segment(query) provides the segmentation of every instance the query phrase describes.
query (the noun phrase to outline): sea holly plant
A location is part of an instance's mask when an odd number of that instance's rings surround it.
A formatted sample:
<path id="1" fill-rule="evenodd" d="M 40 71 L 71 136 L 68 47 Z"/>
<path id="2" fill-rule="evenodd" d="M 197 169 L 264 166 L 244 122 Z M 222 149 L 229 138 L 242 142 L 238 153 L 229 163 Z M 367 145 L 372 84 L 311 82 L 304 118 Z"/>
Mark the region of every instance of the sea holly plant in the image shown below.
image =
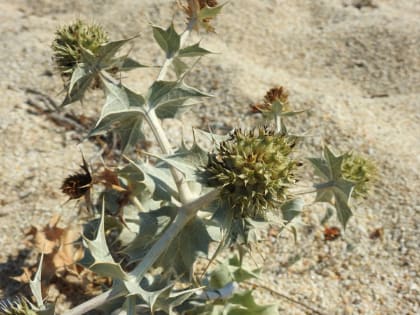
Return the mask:
<path id="1" fill-rule="evenodd" d="M 92 218 L 85 222 L 80 241 L 84 250 L 83 258 L 75 263 L 99 275 L 111 279 L 113 284 L 97 296 L 65 312 L 66 315 L 83 314 L 96 308 L 108 314 L 277 314 L 277 305 L 259 305 L 241 283 L 249 279 L 260 277 L 259 270 L 249 270 L 243 260 L 252 244 L 269 223 L 287 227 L 302 211 L 305 202 L 295 193 L 300 167 L 305 160 L 298 148 L 304 137 L 291 134 L 286 126 L 288 121 L 302 111 L 293 110 L 284 87 L 274 87 L 268 91 L 262 104 L 253 105 L 253 111 L 262 113 L 266 122 L 265 126 L 247 130 L 237 128 L 224 135 L 194 129 L 193 145 L 187 145 L 181 138 L 178 144 L 170 144 L 161 120 L 180 117 L 180 112 L 212 96 L 185 82 L 190 73 L 191 63 L 195 65 L 198 59 L 212 53 L 197 42 L 190 42 L 189 35 L 192 31 L 214 31 L 213 20 L 225 5 L 209 0 L 189 0 L 178 3 L 186 15 L 186 27 L 181 33 L 173 23 L 166 27 L 151 25 L 151 31 L 165 58 L 156 79 L 143 95 L 128 88 L 120 78 L 119 72 L 145 67 L 141 63 L 129 57 L 123 47 L 136 38 L 110 41 L 101 26 L 79 21 L 59 29 L 52 46 L 57 67 L 63 76 L 66 93 L 62 106 L 71 106 L 94 88 L 102 89 L 105 96 L 104 104 L 96 124 L 89 133 L 88 137 L 114 132 L 118 135 L 118 151 L 121 155 L 109 166 L 92 172 L 83 158 L 82 172 L 65 178 L 62 189 L 72 199 L 86 197 L 89 209 L 93 210 Z M 345 227 L 352 213 L 350 203 L 352 197 L 366 196 L 369 182 L 374 178 L 374 169 L 370 162 L 354 153 L 335 154 L 326 145 L 321 158 L 309 158 L 317 177 L 315 201 L 328 203 L 334 207 L 340 222 Z M 11 314 L 47 314 L 40 294 L 39 279 L 38 286 L 32 285 L 38 308 L 22 299 L 21 313 L 13 312 L 17 304 L 10 303 Z M 145 139 L 144 128 L 150 128 L 161 153 L 137 153 L 135 146 Z M 221 258 L 226 247 L 234 250 L 234 255 L 226 260 Z M 166 79 L 172 70 L 174 80 Z M 207 141 L 207 146 L 198 144 Z"/>

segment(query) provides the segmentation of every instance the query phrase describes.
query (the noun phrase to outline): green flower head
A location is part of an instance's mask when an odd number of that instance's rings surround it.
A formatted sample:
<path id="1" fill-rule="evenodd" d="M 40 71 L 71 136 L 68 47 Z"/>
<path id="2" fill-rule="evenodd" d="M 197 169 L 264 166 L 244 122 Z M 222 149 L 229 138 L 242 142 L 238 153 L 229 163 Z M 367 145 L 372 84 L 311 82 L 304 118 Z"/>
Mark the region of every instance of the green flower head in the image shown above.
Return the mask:
<path id="1" fill-rule="evenodd" d="M 97 52 L 100 46 L 108 42 L 108 35 L 102 28 L 102 27 L 96 24 L 87 24 L 80 20 L 78 20 L 71 24 L 63 27 L 57 30 L 55 34 L 55 38 L 52 44 L 52 48 L 54 52 L 54 59 L 59 69 L 64 76 L 70 76 L 77 63 L 80 63 L 82 58 L 82 48 L 88 50 L 94 54 Z"/>
<path id="2" fill-rule="evenodd" d="M 277 134 L 265 128 L 260 128 L 255 131 L 244 132 L 238 128 L 233 132 L 230 139 L 221 143 L 216 153 L 211 155 L 205 172 L 207 185 L 214 187 L 222 187 L 221 196 L 235 211 L 235 217 L 254 218 L 264 218 L 267 211 L 271 210 L 280 203 L 287 199 L 287 186 L 295 182 L 295 176 L 294 171 L 299 163 L 289 157 L 296 142 L 295 138 Z"/>
<path id="3" fill-rule="evenodd" d="M 377 173 L 376 168 L 372 162 L 360 156 L 353 153 L 347 153 L 344 158 L 341 167 L 343 178 L 354 183 L 355 184 L 352 195 L 355 198 L 365 197 L 368 194 L 371 183 L 375 178 Z"/>

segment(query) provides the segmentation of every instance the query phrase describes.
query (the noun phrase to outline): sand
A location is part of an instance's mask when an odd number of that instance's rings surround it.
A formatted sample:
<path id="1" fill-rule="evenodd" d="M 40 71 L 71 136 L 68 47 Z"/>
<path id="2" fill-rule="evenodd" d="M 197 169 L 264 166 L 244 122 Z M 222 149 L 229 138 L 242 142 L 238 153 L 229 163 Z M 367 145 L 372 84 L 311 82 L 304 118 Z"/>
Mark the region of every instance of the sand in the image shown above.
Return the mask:
<path id="1" fill-rule="evenodd" d="M 340 151 L 354 149 L 373 159 L 378 167 L 380 176 L 369 200 L 353 204 L 354 215 L 343 237 L 333 242 L 324 242 L 321 221 L 325 208 L 308 204 L 299 227 L 298 243 L 294 243 L 290 234 L 285 233 L 262 244 L 264 275 L 260 282 L 325 314 L 415 314 L 419 312 L 420 296 L 419 264 L 420 182 L 420 0 L 379 0 L 375 1 L 339 0 L 318 1 L 306 0 L 244 0 L 229 2 L 215 24 L 217 34 L 203 35 L 202 46 L 220 53 L 205 58 L 191 75 L 189 82 L 215 95 L 214 99 L 184 115 L 184 123 L 175 120 L 165 121 L 165 127 L 173 137 L 174 145 L 183 128 L 188 137 L 190 126 L 226 130 L 239 126 L 248 127 L 259 121 L 248 114 L 249 104 L 260 101 L 268 88 L 281 84 L 288 89 L 292 106 L 309 111 L 289 123 L 293 131 L 310 133 L 304 145 L 308 156 L 319 155 L 322 144 L 328 144 Z M 140 34 L 131 51 L 134 57 L 147 64 L 159 64 L 163 57 L 157 46 L 151 41 L 150 22 L 165 26 L 171 21 L 175 7 L 172 1 L 97 0 L 93 1 L 78 1 L 19 0 L 12 2 L 0 1 L 0 133 L 0 245 L 0 296 L 11 297 L 19 287 L 7 279 L 34 257 L 25 250 L 23 231 L 31 225 L 46 223 L 54 212 L 63 215 L 64 221 L 72 221 L 77 215 L 77 208 L 59 190 L 63 177 L 77 168 L 80 162 L 79 143 L 80 135 L 54 123 L 44 115 L 34 114 L 34 104 L 41 104 L 46 99 L 33 91 L 47 95 L 57 102 L 61 101 L 62 82 L 52 63 L 50 46 L 56 27 L 80 17 L 104 24 L 113 40 Z M 311 310 L 261 289 L 256 289 L 260 300 L 278 303 L 284 314 L 313 314 Z M 156 75 L 156 69 L 136 70 L 124 76 L 123 81 L 140 92 L 145 91 Z M 66 110 L 82 113 L 89 117 L 97 117 L 101 104 L 100 94 L 95 93 L 82 105 L 78 104 Z M 90 157 L 94 156 L 96 148 L 92 143 L 84 142 L 81 148 Z M 369 237 L 377 229 L 384 229 L 382 238 Z M 334 218 L 329 224 L 338 225 Z M 200 36 L 193 35 L 191 42 Z"/>

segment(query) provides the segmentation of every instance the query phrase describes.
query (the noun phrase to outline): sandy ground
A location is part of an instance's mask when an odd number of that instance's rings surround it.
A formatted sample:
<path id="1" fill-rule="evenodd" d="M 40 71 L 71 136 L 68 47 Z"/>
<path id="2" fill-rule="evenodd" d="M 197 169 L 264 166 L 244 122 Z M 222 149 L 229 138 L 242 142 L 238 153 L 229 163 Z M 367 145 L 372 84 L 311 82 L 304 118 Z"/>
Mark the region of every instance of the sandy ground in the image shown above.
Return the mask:
<path id="1" fill-rule="evenodd" d="M 313 137 L 308 138 L 306 145 L 311 154 L 318 154 L 321 143 L 331 144 L 340 150 L 354 149 L 372 157 L 380 171 L 380 178 L 370 199 L 354 206 L 354 214 L 343 237 L 333 242 L 324 242 L 319 222 L 323 214 L 322 208 L 310 205 L 305 210 L 296 246 L 287 233 L 269 242 L 261 254 L 265 254 L 263 281 L 273 289 L 313 307 L 324 314 L 418 314 L 420 301 L 419 195 L 420 189 L 420 1 L 416 0 L 326 0 L 322 1 L 304 0 L 243 0 L 230 2 L 216 24 L 217 34 L 205 36 L 202 46 L 221 53 L 207 58 L 191 76 L 191 82 L 216 95 L 214 99 L 188 113 L 184 125 L 176 121 L 165 122 L 165 127 L 174 135 L 180 134 L 180 128 L 211 126 L 217 129 L 248 126 L 255 122 L 247 113 L 249 104 L 260 100 L 268 88 L 280 84 L 288 89 L 295 107 L 310 110 L 292 122 L 292 129 L 298 132 L 308 131 Z M 156 64 L 162 60 L 162 55 L 151 39 L 149 21 L 166 26 L 171 21 L 174 4 L 170 1 L 98 0 L 78 1 L 18 0 L 13 2 L 0 1 L 0 188 L 0 295 L 8 297 L 16 293 L 16 285 L 9 280 L 29 258 L 23 242 L 23 230 L 36 223 L 46 223 L 53 213 L 61 213 L 66 221 L 77 216 L 74 203 L 64 204 L 66 198 L 58 191 L 63 177 L 76 168 L 80 161 L 75 131 L 67 131 L 42 115 L 33 114 L 31 103 L 42 104 L 43 98 L 30 91 L 35 90 L 60 102 L 62 84 L 52 65 L 50 46 L 55 28 L 78 17 L 92 19 L 105 25 L 113 40 L 137 34 L 142 35 L 135 43 L 131 54 L 143 63 Z M 156 74 L 156 70 L 139 70 L 123 79 L 133 88 L 143 92 Z M 279 303 L 285 314 L 312 314 L 303 307 L 258 289 L 260 299 Z M 72 110 L 95 118 L 101 105 L 101 97 L 97 96 L 88 97 L 84 105 L 73 106 Z M 90 156 L 94 155 L 95 146 L 85 141 L 82 149 Z M 383 229 L 383 237 L 371 239 L 370 234 L 377 228 Z"/>

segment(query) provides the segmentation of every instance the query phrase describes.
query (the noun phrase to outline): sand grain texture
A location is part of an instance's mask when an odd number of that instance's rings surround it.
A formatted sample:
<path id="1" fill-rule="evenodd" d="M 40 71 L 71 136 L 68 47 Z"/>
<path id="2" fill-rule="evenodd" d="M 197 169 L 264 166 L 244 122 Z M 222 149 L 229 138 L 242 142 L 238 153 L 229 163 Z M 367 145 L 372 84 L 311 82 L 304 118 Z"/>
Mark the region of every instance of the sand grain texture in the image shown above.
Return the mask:
<path id="1" fill-rule="evenodd" d="M 281 84 L 290 91 L 292 105 L 310 111 L 293 121 L 290 127 L 297 132 L 308 130 L 313 136 L 305 143 L 312 156 L 318 152 L 322 143 L 330 144 L 340 150 L 354 149 L 375 159 L 381 175 L 370 200 L 354 205 L 354 213 L 344 237 L 332 242 L 324 242 L 319 222 L 324 213 L 320 207 L 310 205 L 305 209 L 297 246 L 287 233 L 263 243 L 265 282 L 274 289 L 329 314 L 418 314 L 420 299 L 419 261 L 420 179 L 420 0 L 379 0 L 375 1 L 337 0 L 319 1 L 243 0 L 230 2 L 216 24 L 217 35 L 204 36 L 203 46 L 221 54 L 207 57 L 191 76 L 191 83 L 215 94 L 216 98 L 186 114 L 184 125 L 176 121 L 164 122 L 170 134 L 180 134 L 180 127 L 211 127 L 228 130 L 238 126 L 247 127 L 256 121 L 247 114 L 249 104 L 259 101 L 269 87 Z M 53 213 L 61 213 L 66 221 L 77 216 L 74 203 L 63 204 L 66 199 L 59 190 L 63 176 L 77 168 L 80 162 L 80 155 L 74 135 L 42 116 L 29 113 L 28 100 L 40 101 L 29 89 L 35 89 L 60 102 L 61 79 L 54 71 L 49 47 L 56 27 L 79 17 L 92 19 L 105 25 L 113 40 L 141 33 L 132 50 L 133 56 L 145 63 L 155 64 L 162 61 L 162 55 L 151 39 L 148 21 L 165 25 L 170 22 L 174 6 L 170 1 L 99 0 L 91 1 L 41 1 L 18 0 L 13 2 L 0 1 L 0 157 L 0 295 L 10 296 L 16 288 L 8 279 L 26 259 L 25 246 L 22 242 L 24 228 L 48 221 Z M 124 78 L 135 90 L 144 91 L 156 75 L 155 70 L 137 70 Z M 278 302 L 285 314 L 312 314 L 307 309 L 258 289 L 259 298 L 271 302 Z M 100 108 L 100 95 L 88 97 L 84 106 L 76 105 L 72 110 L 94 117 Z M 368 236 L 377 228 L 384 228 L 383 239 L 372 239 Z M 82 149 L 89 155 L 94 155 L 94 145 L 85 142 Z M 300 257 L 295 264 L 289 265 L 293 257 Z"/>

